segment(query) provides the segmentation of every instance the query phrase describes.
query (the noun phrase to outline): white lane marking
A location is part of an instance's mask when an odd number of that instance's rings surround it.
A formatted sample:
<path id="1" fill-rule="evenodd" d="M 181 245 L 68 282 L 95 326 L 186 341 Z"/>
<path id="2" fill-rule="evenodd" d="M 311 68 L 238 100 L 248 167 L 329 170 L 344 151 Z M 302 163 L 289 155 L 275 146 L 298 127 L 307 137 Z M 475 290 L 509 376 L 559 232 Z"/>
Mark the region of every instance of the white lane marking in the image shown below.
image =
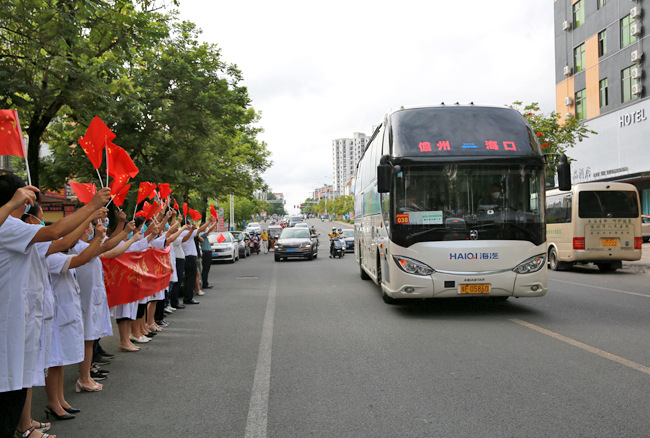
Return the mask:
<path id="1" fill-rule="evenodd" d="M 269 291 L 260 344 L 250 403 L 245 434 L 245 438 L 265 438 L 267 435 L 267 425 L 270 379 L 273 327 L 276 292 L 276 280 L 277 264 L 274 264 L 273 274 Z"/>
<path id="2" fill-rule="evenodd" d="M 601 287 L 593 285 L 574 282 L 563 280 L 554 279 L 550 279 L 550 281 L 555 281 L 575 285 L 598 289 L 614 292 L 621 293 L 649 298 L 650 298 L 650 295 L 633 292 L 629 291 L 613 289 L 605 287 Z"/>
<path id="3" fill-rule="evenodd" d="M 511 321 L 566 343 L 573 346 L 577 347 L 606 359 L 613 361 L 646 374 L 650 374 L 650 367 L 645 366 L 612 354 L 594 347 L 588 345 L 535 325 L 518 319 L 510 319 Z"/>

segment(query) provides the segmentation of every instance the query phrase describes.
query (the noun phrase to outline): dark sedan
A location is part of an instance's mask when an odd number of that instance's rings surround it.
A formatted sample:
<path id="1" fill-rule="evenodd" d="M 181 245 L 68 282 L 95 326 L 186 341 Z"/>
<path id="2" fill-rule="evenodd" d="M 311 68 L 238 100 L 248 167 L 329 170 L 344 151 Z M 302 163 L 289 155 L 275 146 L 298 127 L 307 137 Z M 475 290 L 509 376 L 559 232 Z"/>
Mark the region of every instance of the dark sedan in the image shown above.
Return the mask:
<path id="1" fill-rule="evenodd" d="M 279 261 L 291 257 L 297 257 L 304 258 L 311 260 L 317 256 L 318 248 L 318 239 L 316 235 L 312 234 L 308 228 L 297 228 L 293 227 L 284 229 L 275 243 L 274 250 L 275 261 Z"/>

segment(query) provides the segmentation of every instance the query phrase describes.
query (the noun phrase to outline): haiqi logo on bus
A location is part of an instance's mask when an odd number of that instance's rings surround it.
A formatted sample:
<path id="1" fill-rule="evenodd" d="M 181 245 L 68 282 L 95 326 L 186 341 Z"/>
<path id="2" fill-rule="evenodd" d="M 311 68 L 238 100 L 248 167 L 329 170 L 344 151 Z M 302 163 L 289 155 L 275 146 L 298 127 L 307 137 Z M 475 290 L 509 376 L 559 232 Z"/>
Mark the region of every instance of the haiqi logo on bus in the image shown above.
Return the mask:
<path id="1" fill-rule="evenodd" d="M 458 253 L 449 253 L 449 260 L 495 260 L 499 259 L 499 253 L 495 252 L 483 252 L 479 253 L 469 252 L 462 252 Z"/>

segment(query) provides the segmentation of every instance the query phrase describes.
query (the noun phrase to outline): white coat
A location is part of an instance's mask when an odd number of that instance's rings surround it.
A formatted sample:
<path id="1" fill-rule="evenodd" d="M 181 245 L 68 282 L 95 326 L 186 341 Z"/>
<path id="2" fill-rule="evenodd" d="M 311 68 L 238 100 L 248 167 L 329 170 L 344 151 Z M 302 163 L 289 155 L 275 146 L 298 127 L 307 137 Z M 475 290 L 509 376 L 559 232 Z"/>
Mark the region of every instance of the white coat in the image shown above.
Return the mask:
<path id="1" fill-rule="evenodd" d="M 29 245 L 41 226 L 28 224 L 10 216 L 0 227 L 0 392 L 13 391 L 32 387 L 33 383 L 43 316 L 43 298 L 45 281 L 47 281 L 46 270 L 34 245 Z"/>
<path id="2" fill-rule="evenodd" d="M 84 340 L 95 340 L 113 335 L 112 328 L 104 281 L 103 265 L 99 257 L 94 257 L 90 262 L 76 268 L 77 281 L 80 288 L 81 307 L 83 316 L 84 336 Z M 89 244 L 80 240 L 70 251 L 75 254 L 79 254 L 89 246 Z"/>
<path id="3" fill-rule="evenodd" d="M 39 342 L 39 347 L 34 376 L 33 386 L 45 386 L 45 375 L 44 370 L 49 367 L 50 358 L 53 353 L 58 355 L 58 351 L 52 351 L 55 320 L 54 297 L 51 278 L 48 271 L 46 272 L 47 280 L 44 284 L 43 307 L 43 320 Z M 46 266 L 45 258 L 52 242 L 39 242 L 34 245 L 39 253 L 42 263 Z"/>
<path id="4" fill-rule="evenodd" d="M 56 326 L 58 336 L 60 356 L 58 359 L 53 356 L 49 366 L 64 366 L 82 362 L 84 358 L 84 329 L 79 286 L 75 278 L 75 270 L 69 268 L 70 263 L 73 256 L 62 253 L 56 253 L 47 256 L 46 260 L 52 279 L 55 300 Z"/>

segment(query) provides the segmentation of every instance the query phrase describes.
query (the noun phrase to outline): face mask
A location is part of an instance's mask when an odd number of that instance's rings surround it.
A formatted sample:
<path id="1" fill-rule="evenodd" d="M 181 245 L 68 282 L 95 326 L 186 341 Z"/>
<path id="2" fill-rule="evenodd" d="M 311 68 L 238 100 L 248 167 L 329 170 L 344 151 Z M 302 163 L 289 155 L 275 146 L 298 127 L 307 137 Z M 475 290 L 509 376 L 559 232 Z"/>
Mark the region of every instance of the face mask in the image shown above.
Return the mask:
<path id="1" fill-rule="evenodd" d="M 144 233 L 146 231 L 147 227 L 146 225 L 143 225 L 141 232 Z"/>
<path id="2" fill-rule="evenodd" d="M 127 235 L 127 239 L 131 239 L 133 236 L 133 232 L 131 232 Z"/>
<path id="3" fill-rule="evenodd" d="M 41 226 L 45 226 L 45 222 L 37 217 L 31 214 L 28 215 L 32 217 L 37 220 L 38 220 Z"/>
<path id="4" fill-rule="evenodd" d="M 93 239 L 94 235 L 94 229 L 93 231 L 89 236 L 88 240 L 89 240 Z"/>
<path id="5" fill-rule="evenodd" d="M 166 232 L 169 228 L 169 224 L 166 224 L 164 228 L 164 229 Z"/>
<path id="6" fill-rule="evenodd" d="M 30 210 L 31 206 L 30 204 L 26 204 L 26 208 L 23 214 L 28 214 L 29 210 Z"/>
<path id="7" fill-rule="evenodd" d="M 109 219 L 107 217 L 104 221 L 104 227 L 107 228 L 108 228 L 109 223 Z"/>

